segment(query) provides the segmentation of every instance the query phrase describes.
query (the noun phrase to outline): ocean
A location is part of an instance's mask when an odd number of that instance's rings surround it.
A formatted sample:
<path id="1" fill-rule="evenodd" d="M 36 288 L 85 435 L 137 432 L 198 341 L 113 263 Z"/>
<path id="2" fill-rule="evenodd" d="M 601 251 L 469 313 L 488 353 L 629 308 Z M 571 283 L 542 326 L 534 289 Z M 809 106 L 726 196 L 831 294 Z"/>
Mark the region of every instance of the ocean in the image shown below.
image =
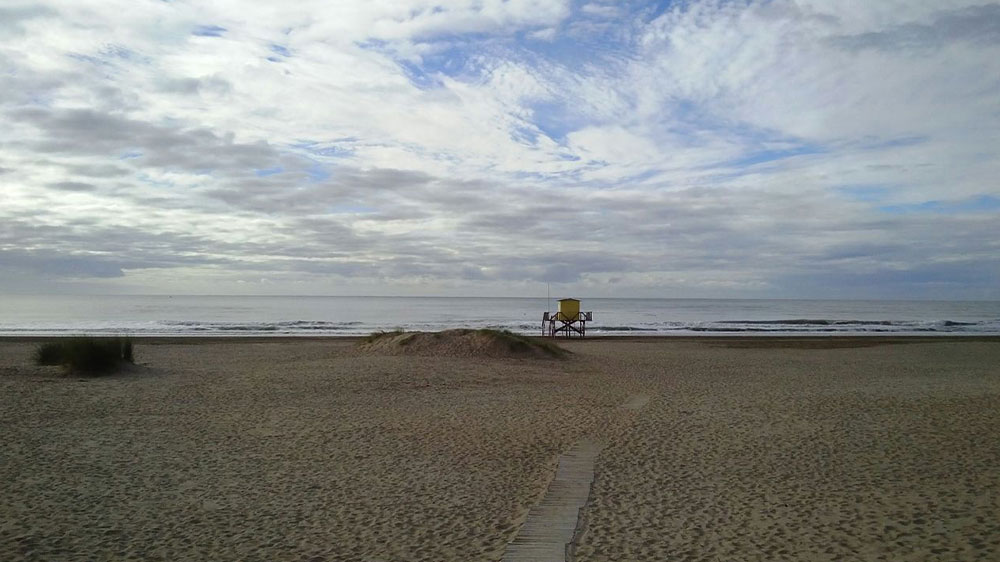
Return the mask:
<path id="1" fill-rule="evenodd" d="M 538 298 L 248 296 L 136 296 L 0 295 L 0 335 L 12 336 L 117 335 L 152 336 L 353 336 L 394 329 L 434 331 L 456 328 L 498 328 L 524 334 L 541 334 L 543 311 L 556 309 L 556 301 Z M 649 299 L 583 298 L 580 310 L 593 311 L 593 321 L 587 324 L 587 335 L 666 335 L 1000 335 L 1000 302 L 934 301 L 739 300 L 691 299 Z"/>

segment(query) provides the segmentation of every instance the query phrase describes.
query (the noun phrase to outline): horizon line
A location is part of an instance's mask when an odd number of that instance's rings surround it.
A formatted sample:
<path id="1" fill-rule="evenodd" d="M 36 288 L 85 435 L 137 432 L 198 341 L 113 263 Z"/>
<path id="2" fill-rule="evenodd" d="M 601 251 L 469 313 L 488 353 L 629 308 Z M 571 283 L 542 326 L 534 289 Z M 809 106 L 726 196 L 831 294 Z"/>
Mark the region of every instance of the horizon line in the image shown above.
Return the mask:
<path id="1" fill-rule="evenodd" d="M 563 298 L 570 298 L 594 300 L 667 300 L 690 301 L 815 301 L 838 302 L 966 302 L 970 303 L 985 302 L 1000 302 L 1000 299 L 953 299 L 931 298 L 877 298 L 873 297 L 855 298 L 768 297 L 640 297 L 574 296 L 551 297 L 541 296 L 494 296 L 472 295 L 371 295 L 349 294 L 338 295 L 330 294 L 223 294 L 201 293 L 50 293 L 6 293 L 5 297 L 31 296 L 42 297 L 60 296 L 75 297 L 162 297 L 265 298 L 381 298 L 404 299 L 432 298 L 437 299 L 510 299 L 559 300 Z"/>

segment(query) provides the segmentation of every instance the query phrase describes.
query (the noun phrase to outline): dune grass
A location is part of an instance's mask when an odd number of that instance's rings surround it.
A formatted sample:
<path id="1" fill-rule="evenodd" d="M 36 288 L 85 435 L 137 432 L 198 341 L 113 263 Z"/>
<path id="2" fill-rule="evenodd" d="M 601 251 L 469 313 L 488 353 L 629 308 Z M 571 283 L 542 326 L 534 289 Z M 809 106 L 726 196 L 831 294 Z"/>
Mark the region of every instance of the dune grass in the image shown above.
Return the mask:
<path id="1" fill-rule="evenodd" d="M 40 365 L 62 365 L 72 372 L 93 376 L 109 374 L 118 370 L 125 364 L 134 363 L 134 355 L 133 342 L 128 338 L 111 338 L 77 337 L 43 343 L 35 350 L 35 362 Z"/>
<path id="2" fill-rule="evenodd" d="M 404 330 L 401 328 L 396 328 L 391 331 L 387 331 L 381 330 L 373 332 L 366 336 L 364 340 L 367 343 L 371 343 L 376 341 L 385 337 L 391 337 L 400 335 L 404 333 Z"/>
<path id="3" fill-rule="evenodd" d="M 509 330 L 485 329 L 476 330 L 481 334 L 492 336 L 506 345 L 510 351 L 524 351 L 533 348 L 537 348 L 550 355 L 557 356 L 561 356 L 565 355 L 569 352 L 552 342 L 514 333 Z"/>

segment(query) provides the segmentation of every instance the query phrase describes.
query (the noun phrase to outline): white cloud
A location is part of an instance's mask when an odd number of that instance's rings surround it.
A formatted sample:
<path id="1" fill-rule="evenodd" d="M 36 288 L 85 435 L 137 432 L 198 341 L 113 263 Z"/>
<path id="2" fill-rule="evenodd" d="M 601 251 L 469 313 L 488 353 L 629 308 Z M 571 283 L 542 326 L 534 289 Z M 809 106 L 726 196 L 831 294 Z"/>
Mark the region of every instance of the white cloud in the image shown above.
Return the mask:
<path id="1" fill-rule="evenodd" d="M 444 287 L 479 286 L 499 291 L 524 279 L 561 278 L 601 292 L 614 277 L 653 292 L 658 284 L 688 290 L 710 287 L 719 294 L 781 293 L 803 271 L 916 270 L 931 264 L 956 272 L 975 255 L 980 267 L 1000 269 L 988 241 L 999 195 L 1000 164 L 990 148 L 1000 145 L 1000 4 L 921 2 L 689 2 L 655 15 L 652 6 L 534 0 L 437 2 L 306 2 L 275 6 L 228 1 L 155 3 L 93 1 L 9 5 L 0 10 L 0 174 L 2 194 L 0 246 L 23 271 L 61 271 L 58 259 L 96 259 L 94 270 L 115 286 L 153 284 L 160 278 L 198 290 L 197 271 L 224 283 L 268 278 L 275 290 L 322 286 L 323 275 L 420 291 L 394 279 L 419 277 L 430 294 Z"/>
<path id="2" fill-rule="evenodd" d="M 593 2 L 582 5 L 581 10 L 585 14 L 607 18 L 611 18 L 619 16 L 622 14 L 620 7 L 610 3 L 602 3 Z"/>

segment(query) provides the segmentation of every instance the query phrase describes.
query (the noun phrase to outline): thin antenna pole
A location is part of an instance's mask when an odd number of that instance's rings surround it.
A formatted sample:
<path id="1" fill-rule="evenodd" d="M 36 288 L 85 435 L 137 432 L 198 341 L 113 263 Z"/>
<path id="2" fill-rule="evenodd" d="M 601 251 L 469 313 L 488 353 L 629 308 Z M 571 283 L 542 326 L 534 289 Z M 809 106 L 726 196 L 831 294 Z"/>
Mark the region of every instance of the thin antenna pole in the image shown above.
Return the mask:
<path id="1" fill-rule="evenodd" d="M 551 311 L 551 304 L 550 289 L 550 285 L 551 284 L 547 283 L 547 300 L 546 307 L 547 305 L 547 310 Z"/>

